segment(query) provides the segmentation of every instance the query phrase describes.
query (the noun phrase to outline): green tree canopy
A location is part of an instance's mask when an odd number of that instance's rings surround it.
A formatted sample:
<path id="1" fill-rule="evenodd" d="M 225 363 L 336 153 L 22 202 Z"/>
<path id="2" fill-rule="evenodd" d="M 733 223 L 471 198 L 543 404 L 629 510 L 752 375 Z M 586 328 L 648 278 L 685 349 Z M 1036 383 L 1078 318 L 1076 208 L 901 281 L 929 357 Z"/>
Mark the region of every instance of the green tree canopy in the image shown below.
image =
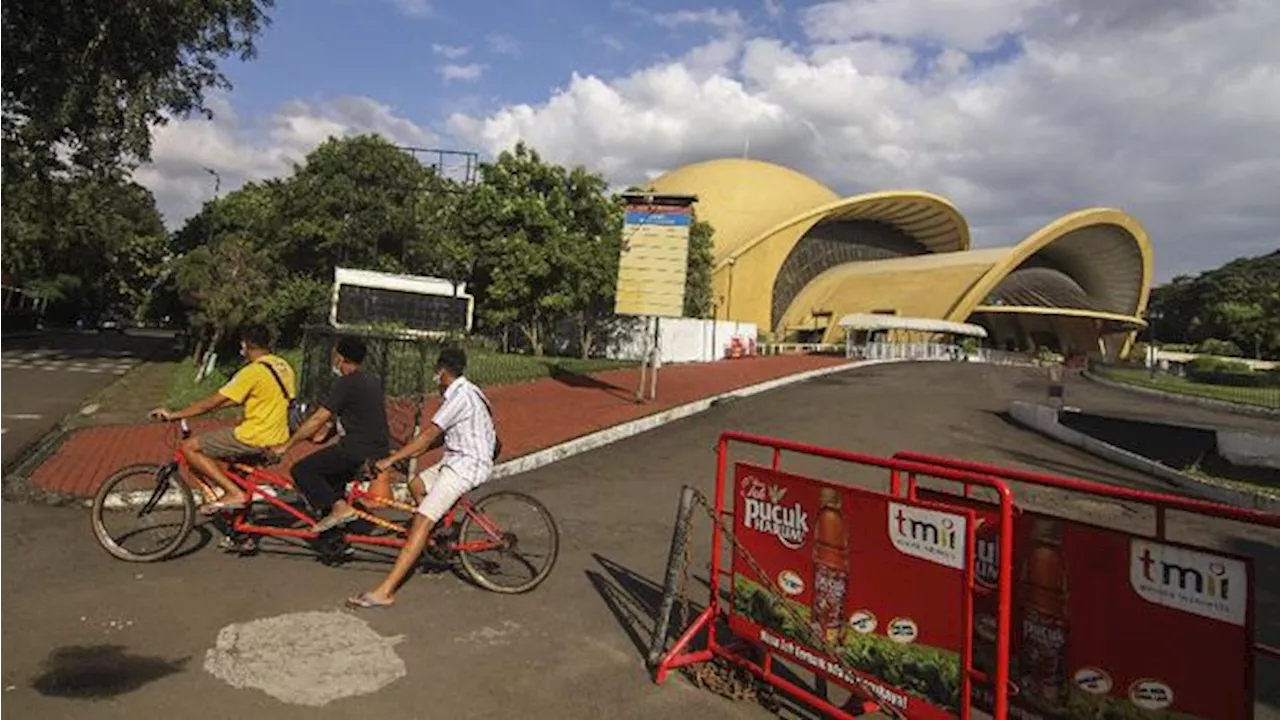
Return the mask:
<path id="1" fill-rule="evenodd" d="M 6 175 L 23 166 L 41 174 L 60 164 L 54 152 L 66 148 L 73 166 L 101 174 L 150 158 L 151 128 L 172 116 L 183 117 L 195 112 L 208 113 L 203 97 L 208 88 L 229 89 L 231 85 L 217 67 L 218 60 L 232 56 L 247 60 L 255 54 L 254 40 L 269 23 L 268 12 L 275 0 L 11 0 L 3 4 L 3 99 L 4 171 Z"/>
<path id="2" fill-rule="evenodd" d="M 1267 255 L 1234 260 L 1218 268 L 1193 277 L 1179 276 L 1169 283 L 1153 289 L 1150 304 L 1152 313 L 1158 315 L 1154 328 L 1157 337 L 1165 342 L 1201 345 L 1211 340 L 1223 341 L 1212 345 L 1219 347 L 1232 343 L 1255 357 L 1280 356 L 1280 250 Z"/>

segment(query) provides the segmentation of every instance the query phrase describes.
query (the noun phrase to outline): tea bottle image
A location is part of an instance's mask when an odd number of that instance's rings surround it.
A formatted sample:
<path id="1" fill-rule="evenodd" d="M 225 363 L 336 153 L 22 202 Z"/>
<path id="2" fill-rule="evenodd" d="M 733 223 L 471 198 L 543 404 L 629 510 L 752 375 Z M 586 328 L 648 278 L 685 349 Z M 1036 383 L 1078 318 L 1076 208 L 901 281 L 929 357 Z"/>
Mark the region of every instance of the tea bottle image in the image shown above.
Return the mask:
<path id="1" fill-rule="evenodd" d="M 1066 649 L 1069 629 L 1067 609 L 1068 591 L 1066 559 L 1063 550 L 1060 524 L 1052 519 L 1036 518 L 1033 522 L 1029 552 L 1023 561 L 1018 582 L 1018 603 L 1021 619 L 1017 654 L 1018 658 L 1020 694 L 1031 703 L 1045 710 L 1062 707 L 1065 703 L 1068 686 Z"/>
<path id="2" fill-rule="evenodd" d="M 822 488 L 820 496 L 820 508 L 816 518 L 813 557 L 814 571 L 811 615 L 814 632 L 819 633 L 829 645 L 836 643 L 840 638 L 848 576 L 848 535 L 843 516 L 841 496 L 838 490 L 833 488 Z"/>

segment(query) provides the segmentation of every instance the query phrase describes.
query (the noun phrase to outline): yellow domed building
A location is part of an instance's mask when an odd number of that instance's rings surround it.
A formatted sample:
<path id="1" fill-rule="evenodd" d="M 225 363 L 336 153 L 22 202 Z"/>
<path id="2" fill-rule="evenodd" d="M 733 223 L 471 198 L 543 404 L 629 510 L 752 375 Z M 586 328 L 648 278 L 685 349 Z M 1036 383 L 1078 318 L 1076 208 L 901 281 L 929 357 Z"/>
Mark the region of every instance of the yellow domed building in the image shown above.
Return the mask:
<path id="1" fill-rule="evenodd" d="M 842 198 L 822 184 L 791 169 L 758 160 L 718 159 L 683 166 L 652 181 L 647 188 L 654 193 L 698 196 L 694 211 L 714 228 L 713 294 L 717 318 L 753 323 L 776 341 L 840 343 L 846 334 L 839 319 L 854 314 L 883 314 L 977 324 L 987 329 L 989 346 L 1020 351 L 1044 346 L 1065 355 L 1114 357 L 1126 353 L 1143 320 L 1151 284 L 1152 252 L 1148 235 L 1137 220 L 1118 209 L 1094 208 L 1066 214 L 1012 246 L 971 249 L 970 228 L 958 209 L 945 198 L 922 191 L 886 191 Z"/>

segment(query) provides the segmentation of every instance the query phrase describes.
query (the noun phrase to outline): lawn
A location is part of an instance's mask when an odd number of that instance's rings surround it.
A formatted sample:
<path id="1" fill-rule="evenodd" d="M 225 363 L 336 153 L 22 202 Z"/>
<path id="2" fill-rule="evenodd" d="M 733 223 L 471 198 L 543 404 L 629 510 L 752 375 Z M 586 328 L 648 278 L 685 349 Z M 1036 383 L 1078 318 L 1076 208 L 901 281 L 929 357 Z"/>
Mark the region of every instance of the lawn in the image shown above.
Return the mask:
<path id="1" fill-rule="evenodd" d="M 480 349 L 468 350 L 467 377 L 482 386 L 522 383 L 561 374 L 583 375 L 614 369 L 635 366 L 629 361 L 551 357 L 501 353 Z M 423 367 L 435 356 L 433 350 L 421 353 L 408 349 L 384 360 L 380 358 L 367 361 L 372 370 L 381 373 L 390 395 L 406 395 L 421 387 L 423 380 L 429 381 L 430 372 Z M 190 357 L 177 364 L 171 380 L 167 407 L 175 408 L 182 407 L 217 390 L 239 367 L 239 357 L 234 362 L 220 365 L 199 383 L 195 382 L 196 366 Z M 301 376 L 303 368 L 301 350 L 292 349 L 279 352 Z M 384 361 L 387 368 L 380 367 Z"/>
<path id="2" fill-rule="evenodd" d="M 1144 368 L 1109 368 L 1098 368 L 1098 374 L 1114 380 L 1138 386 L 1151 388 L 1169 392 L 1273 408 L 1280 408 L 1280 388 L 1270 387 L 1244 387 L 1201 383 L 1172 375 L 1159 373 L 1154 377 L 1149 377 L 1149 371 Z"/>

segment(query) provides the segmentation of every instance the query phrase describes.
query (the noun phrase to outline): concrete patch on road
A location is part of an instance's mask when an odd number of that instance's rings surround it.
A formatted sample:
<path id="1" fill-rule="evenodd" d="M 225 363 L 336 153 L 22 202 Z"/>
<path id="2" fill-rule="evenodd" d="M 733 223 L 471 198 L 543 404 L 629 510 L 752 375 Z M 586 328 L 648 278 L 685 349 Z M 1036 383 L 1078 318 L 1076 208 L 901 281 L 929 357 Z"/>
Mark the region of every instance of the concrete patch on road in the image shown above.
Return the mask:
<path id="1" fill-rule="evenodd" d="M 258 689 L 285 703 L 319 707 L 344 698 L 374 693 L 407 675 L 406 666 L 394 649 L 404 636 L 388 638 L 379 635 L 363 619 L 342 611 L 311 611 L 286 614 L 225 627 L 219 633 L 214 647 L 206 652 L 204 669 L 234 687 Z"/>
<path id="2" fill-rule="evenodd" d="M 521 624 L 506 619 L 499 627 L 483 627 L 461 636 L 454 638 L 454 642 L 470 645 L 480 645 L 498 646 L 509 644 L 512 634 L 521 629 Z"/>

